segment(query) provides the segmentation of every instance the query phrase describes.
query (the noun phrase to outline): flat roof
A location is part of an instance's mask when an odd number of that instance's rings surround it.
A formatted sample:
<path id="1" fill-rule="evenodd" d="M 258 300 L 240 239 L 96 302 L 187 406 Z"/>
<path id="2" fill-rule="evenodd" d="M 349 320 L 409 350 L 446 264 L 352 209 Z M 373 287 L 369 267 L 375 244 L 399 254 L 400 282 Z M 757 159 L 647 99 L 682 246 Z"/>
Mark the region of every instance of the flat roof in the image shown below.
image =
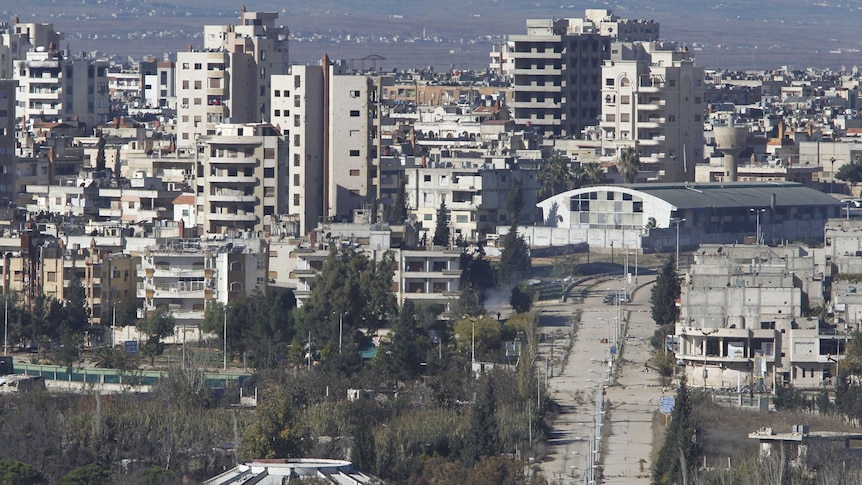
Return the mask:
<path id="1" fill-rule="evenodd" d="M 798 183 L 786 182 L 767 183 L 759 182 L 693 183 L 656 184 L 646 183 L 621 185 L 648 194 L 665 201 L 679 209 L 722 208 L 771 208 L 774 195 L 776 207 L 844 207 L 842 203 L 830 195 Z"/>

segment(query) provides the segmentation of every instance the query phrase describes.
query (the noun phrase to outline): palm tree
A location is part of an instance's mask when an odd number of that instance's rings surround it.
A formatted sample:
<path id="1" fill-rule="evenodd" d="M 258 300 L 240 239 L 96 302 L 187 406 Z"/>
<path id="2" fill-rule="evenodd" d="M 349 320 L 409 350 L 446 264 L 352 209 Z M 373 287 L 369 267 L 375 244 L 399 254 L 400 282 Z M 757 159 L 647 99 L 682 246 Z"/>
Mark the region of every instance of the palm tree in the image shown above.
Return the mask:
<path id="1" fill-rule="evenodd" d="M 585 174 L 585 185 L 597 185 L 601 183 L 605 178 L 605 174 L 601 167 L 598 163 L 588 163 L 583 165 Z"/>
<path id="2" fill-rule="evenodd" d="M 640 162 L 636 147 L 627 147 L 622 150 L 617 165 L 617 169 L 622 178 L 624 183 L 636 183 Z"/>
<path id="3" fill-rule="evenodd" d="M 542 165 L 539 171 L 539 176 L 540 188 L 538 193 L 540 198 L 543 199 L 568 190 L 573 187 L 572 180 L 572 173 L 567 160 L 557 153 L 547 159 Z"/>

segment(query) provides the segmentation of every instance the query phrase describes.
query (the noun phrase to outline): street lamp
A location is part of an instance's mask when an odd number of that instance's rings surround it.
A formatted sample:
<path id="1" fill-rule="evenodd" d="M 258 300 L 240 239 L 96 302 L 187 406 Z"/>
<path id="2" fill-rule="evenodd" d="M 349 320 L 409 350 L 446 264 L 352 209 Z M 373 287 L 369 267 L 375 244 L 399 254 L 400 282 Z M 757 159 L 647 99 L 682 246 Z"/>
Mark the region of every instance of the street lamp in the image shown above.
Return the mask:
<path id="1" fill-rule="evenodd" d="M 830 158 L 831 168 L 830 174 L 831 184 L 830 193 L 834 193 L 834 181 L 835 179 L 834 166 L 836 159 L 833 157 Z"/>
<path id="2" fill-rule="evenodd" d="M 679 272 L 680 259 L 679 250 L 679 227 L 681 223 L 687 220 L 684 218 L 672 218 L 670 221 L 676 225 L 676 271 Z"/>
<path id="3" fill-rule="evenodd" d="M 749 211 L 756 214 L 756 244 L 761 244 L 760 218 L 760 214 L 766 210 L 765 208 L 755 209 L 757 208 L 751 208 Z"/>
<path id="4" fill-rule="evenodd" d="M 5 307 L 4 310 L 4 332 L 3 355 L 6 356 L 8 355 L 8 294 L 4 294 Z"/>

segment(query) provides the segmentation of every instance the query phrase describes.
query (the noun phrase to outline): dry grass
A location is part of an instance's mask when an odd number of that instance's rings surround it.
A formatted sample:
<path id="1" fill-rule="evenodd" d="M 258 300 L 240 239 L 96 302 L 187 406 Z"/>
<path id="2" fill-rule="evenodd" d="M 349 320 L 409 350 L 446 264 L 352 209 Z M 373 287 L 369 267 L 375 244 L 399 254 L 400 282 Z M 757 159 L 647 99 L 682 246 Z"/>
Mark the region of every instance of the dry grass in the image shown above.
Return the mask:
<path id="1" fill-rule="evenodd" d="M 799 412 L 773 412 L 769 413 L 746 407 L 741 408 L 716 404 L 708 396 L 701 397 L 696 390 L 693 395 L 695 403 L 694 418 L 699 424 L 698 440 L 702 443 L 707 466 L 712 467 L 727 467 L 728 459 L 736 466 L 757 456 L 758 452 L 758 441 L 748 438 L 748 434 L 764 427 L 771 427 L 777 432 L 790 432 L 793 425 L 808 425 L 811 431 L 847 431 L 850 426 L 844 420 L 839 418 Z M 653 463 L 664 442 L 665 416 L 655 411 L 653 422 Z"/>

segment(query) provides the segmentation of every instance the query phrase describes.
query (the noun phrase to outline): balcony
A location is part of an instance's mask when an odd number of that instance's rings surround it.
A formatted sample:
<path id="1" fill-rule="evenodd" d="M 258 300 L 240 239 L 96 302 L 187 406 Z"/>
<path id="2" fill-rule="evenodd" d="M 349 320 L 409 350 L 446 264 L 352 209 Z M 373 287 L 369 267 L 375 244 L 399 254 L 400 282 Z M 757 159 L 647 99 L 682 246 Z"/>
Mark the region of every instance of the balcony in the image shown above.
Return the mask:
<path id="1" fill-rule="evenodd" d="M 222 202 L 245 203 L 255 203 L 259 200 L 256 196 L 252 195 L 237 195 L 220 194 L 216 195 L 210 195 L 206 197 L 207 201 L 212 202 Z"/>
<path id="2" fill-rule="evenodd" d="M 257 158 L 253 157 L 237 156 L 222 156 L 220 157 L 211 157 L 208 159 L 208 163 L 213 164 L 217 164 L 221 165 L 225 164 L 232 165 L 248 165 L 257 166 L 258 162 Z"/>
<path id="3" fill-rule="evenodd" d="M 211 183 L 226 183 L 237 184 L 235 183 L 244 184 L 256 184 L 260 181 L 257 177 L 251 176 L 238 176 L 209 176 L 207 180 Z"/>
<path id="4" fill-rule="evenodd" d="M 209 213 L 207 218 L 211 221 L 218 221 L 241 222 L 252 222 L 252 223 L 257 221 L 257 216 L 254 214 L 244 214 L 222 213 Z"/>

